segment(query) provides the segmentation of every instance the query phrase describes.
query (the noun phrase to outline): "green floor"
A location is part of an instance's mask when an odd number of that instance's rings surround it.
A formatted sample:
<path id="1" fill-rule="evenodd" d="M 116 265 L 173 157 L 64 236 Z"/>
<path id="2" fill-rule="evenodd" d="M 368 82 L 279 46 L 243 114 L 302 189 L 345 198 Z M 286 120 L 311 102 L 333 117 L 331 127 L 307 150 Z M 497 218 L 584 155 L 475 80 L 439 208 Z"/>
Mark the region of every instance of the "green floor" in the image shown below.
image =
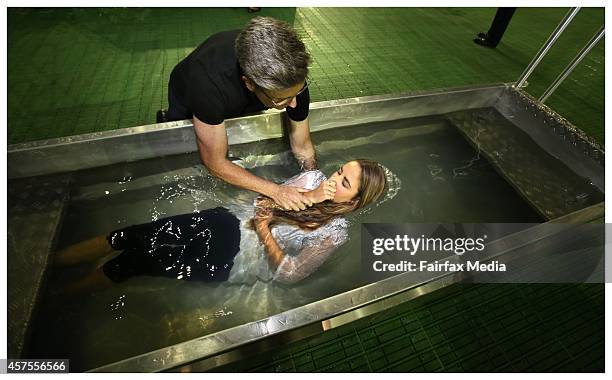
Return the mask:
<path id="1" fill-rule="evenodd" d="M 242 27 L 252 16 L 243 8 L 186 9 L 172 8 L 131 9 L 127 8 L 37 9 L 9 8 L 8 16 L 8 144 L 148 124 L 155 122 L 155 112 L 166 105 L 166 84 L 173 66 L 209 35 L 218 31 Z M 259 14 L 272 16 L 288 21 L 300 32 L 313 57 L 310 84 L 312 101 L 443 88 L 487 83 L 515 81 L 566 12 L 566 8 L 544 9 L 519 9 L 514 16 L 501 44 L 495 49 L 482 48 L 471 41 L 476 33 L 487 29 L 495 12 L 495 8 L 264 8 Z M 604 43 L 603 39 L 547 102 L 551 107 L 603 143 L 604 109 Z M 581 11 L 529 80 L 528 92 L 538 97 L 604 22 L 603 8 L 587 9 Z"/>
<path id="2" fill-rule="evenodd" d="M 245 371 L 603 371 L 603 321 L 604 298 L 603 285 L 454 285 L 383 313 L 222 369 Z M 251 16 L 244 8 L 222 9 L 10 9 L 8 13 L 8 144 L 154 123 L 156 110 L 166 106 L 166 83 L 172 67 L 199 43 L 214 32 L 243 26 Z M 478 31 L 486 31 L 496 10 L 492 8 L 397 8 L 393 9 L 317 8 L 264 9 L 259 14 L 282 18 L 296 27 L 313 55 L 310 83 L 312 101 L 515 81 L 568 9 L 518 9 L 498 49 L 477 47 L 471 40 Z M 546 103 L 603 144 L 604 128 L 604 43 L 603 39 Z M 583 9 L 530 78 L 527 91 L 537 98 L 604 22 L 604 10 Z"/>
<path id="3" fill-rule="evenodd" d="M 473 284 L 469 285 L 452 285 L 389 310 L 271 352 L 260 354 L 252 358 L 217 369 L 217 371 L 254 372 L 464 372 L 602 372 L 604 368 L 604 285 L 520 284 Z"/>

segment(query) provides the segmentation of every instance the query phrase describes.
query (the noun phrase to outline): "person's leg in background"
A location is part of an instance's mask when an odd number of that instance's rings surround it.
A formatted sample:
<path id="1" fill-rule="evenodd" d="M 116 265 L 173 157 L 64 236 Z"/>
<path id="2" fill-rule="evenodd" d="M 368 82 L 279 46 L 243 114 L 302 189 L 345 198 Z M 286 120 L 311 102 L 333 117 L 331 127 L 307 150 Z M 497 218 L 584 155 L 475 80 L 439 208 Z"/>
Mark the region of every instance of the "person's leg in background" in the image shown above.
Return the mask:
<path id="1" fill-rule="evenodd" d="M 474 42 L 480 45 L 494 48 L 498 45 L 502 38 L 516 9 L 514 8 L 503 7 L 498 9 L 491 25 L 487 33 L 479 33 Z"/>

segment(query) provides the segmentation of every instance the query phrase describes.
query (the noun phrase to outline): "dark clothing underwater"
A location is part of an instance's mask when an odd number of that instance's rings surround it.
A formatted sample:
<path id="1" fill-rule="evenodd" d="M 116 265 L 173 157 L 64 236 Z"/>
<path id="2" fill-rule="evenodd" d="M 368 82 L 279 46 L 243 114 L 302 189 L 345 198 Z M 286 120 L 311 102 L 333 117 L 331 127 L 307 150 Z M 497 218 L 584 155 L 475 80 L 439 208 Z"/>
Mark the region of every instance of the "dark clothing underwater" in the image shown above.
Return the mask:
<path id="1" fill-rule="evenodd" d="M 240 221 L 225 208 L 220 207 L 193 213 L 174 216 L 143 224 L 131 226 L 110 233 L 107 239 L 113 250 L 124 250 L 120 255 L 104 264 L 103 271 L 113 282 L 121 282 L 133 276 L 143 275 L 167 277 L 191 281 L 202 281 L 206 282 L 223 281 L 228 279 L 234 258 L 239 251 L 240 241 Z"/>

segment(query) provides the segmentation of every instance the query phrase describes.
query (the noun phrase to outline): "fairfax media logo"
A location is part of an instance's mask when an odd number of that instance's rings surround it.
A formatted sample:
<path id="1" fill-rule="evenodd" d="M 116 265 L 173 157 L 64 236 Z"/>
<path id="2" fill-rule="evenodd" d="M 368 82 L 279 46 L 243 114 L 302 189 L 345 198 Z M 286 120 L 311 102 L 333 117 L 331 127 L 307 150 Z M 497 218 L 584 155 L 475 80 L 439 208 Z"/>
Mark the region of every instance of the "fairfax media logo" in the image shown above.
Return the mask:
<path id="1" fill-rule="evenodd" d="M 372 269 L 376 272 L 462 272 L 466 271 L 489 272 L 506 272 L 506 265 L 497 261 L 492 261 L 487 263 L 483 263 L 479 261 L 468 261 L 464 263 L 452 263 L 447 261 L 441 262 L 437 261 L 429 262 L 421 259 L 418 263 L 404 260 L 398 263 L 390 264 L 378 260 L 373 263 Z"/>

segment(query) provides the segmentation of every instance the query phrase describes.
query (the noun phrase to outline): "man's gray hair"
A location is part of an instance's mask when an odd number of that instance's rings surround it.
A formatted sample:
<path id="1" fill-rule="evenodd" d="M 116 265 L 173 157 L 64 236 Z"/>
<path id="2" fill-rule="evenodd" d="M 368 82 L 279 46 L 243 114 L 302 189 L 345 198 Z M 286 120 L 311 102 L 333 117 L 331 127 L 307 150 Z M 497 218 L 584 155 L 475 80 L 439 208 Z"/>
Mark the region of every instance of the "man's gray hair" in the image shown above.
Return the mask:
<path id="1" fill-rule="evenodd" d="M 310 57 L 303 43 L 293 28 L 285 22 L 269 17 L 254 17 L 239 34 L 235 42 L 235 50 L 242 72 L 259 87 L 270 90 L 286 90 L 304 81 L 307 76 Z"/>

